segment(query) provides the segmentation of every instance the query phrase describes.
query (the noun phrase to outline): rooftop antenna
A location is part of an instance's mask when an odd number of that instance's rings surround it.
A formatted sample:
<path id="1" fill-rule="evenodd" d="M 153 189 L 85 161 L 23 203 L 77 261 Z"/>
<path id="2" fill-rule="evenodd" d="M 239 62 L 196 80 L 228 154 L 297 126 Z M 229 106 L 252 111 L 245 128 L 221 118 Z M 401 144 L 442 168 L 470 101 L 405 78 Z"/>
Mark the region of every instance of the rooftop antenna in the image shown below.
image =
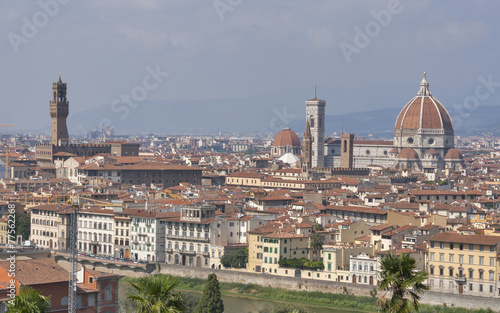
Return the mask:
<path id="1" fill-rule="evenodd" d="M 317 87 L 315 84 L 315 99 L 317 99 Z"/>

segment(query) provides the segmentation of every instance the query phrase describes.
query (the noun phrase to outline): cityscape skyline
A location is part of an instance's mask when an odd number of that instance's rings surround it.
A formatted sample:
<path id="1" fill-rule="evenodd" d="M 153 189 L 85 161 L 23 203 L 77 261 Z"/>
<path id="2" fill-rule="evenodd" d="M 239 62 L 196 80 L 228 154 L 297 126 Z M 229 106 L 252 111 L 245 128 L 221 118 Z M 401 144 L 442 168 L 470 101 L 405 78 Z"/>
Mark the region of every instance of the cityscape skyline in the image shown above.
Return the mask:
<path id="1" fill-rule="evenodd" d="M 124 108 L 140 110 L 142 105 L 150 101 L 197 101 L 203 104 L 206 99 L 226 99 L 249 99 L 265 109 L 261 117 L 269 122 L 275 115 L 273 109 L 282 110 L 285 106 L 291 115 L 303 116 L 302 103 L 313 96 L 314 85 L 318 85 L 318 96 L 328 101 L 326 116 L 385 108 L 401 108 L 415 93 L 415 85 L 425 70 L 429 73 L 432 89 L 450 112 L 465 116 L 477 107 L 494 105 L 498 102 L 497 79 L 500 75 L 492 65 L 498 48 L 494 35 L 499 26 L 493 15 L 495 4 L 456 2 L 451 3 L 411 2 L 330 3 L 325 1 L 305 4 L 298 2 L 249 3 L 244 1 L 234 2 L 232 8 L 216 2 L 187 4 L 164 4 L 159 1 L 80 3 L 58 0 L 34 3 L 1 4 L 5 36 L 0 48 L 11 61 L 5 64 L 2 79 L 4 101 L 21 105 L 6 106 L 3 123 L 16 123 L 15 129 L 32 130 L 48 129 L 49 125 L 46 110 L 50 99 L 49 88 L 61 71 L 63 80 L 69 84 L 70 117 L 95 107 L 109 107 L 114 115 L 101 117 L 115 123 L 123 116 Z M 488 83 L 488 95 L 475 102 L 466 103 L 484 81 Z M 208 119 L 221 113 L 214 110 L 213 115 L 203 115 Z M 235 107 L 229 118 L 244 107 Z M 249 105 L 244 102 L 233 101 L 240 106 Z M 122 21 L 124 16 L 133 16 L 126 22 Z"/>

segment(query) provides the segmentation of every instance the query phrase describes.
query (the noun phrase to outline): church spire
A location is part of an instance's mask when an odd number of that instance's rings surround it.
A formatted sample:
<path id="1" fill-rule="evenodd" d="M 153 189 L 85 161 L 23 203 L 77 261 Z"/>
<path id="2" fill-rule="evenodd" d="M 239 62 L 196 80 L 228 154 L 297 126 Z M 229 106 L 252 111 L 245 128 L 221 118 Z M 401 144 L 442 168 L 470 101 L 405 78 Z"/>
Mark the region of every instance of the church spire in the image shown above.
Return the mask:
<path id="1" fill-rule="evenodd" d="M 431 94 L 429 90 L 429 84 L 426 78 L 426 72 L 423 73 L 424 76 L 420 84 L 420 89 L 417 95 L 418 96 L 431 96 Z"/>
<path id="2" fill-rule="evenodd" d="M 61 76 L 61 72 L 60 71 L 58 79 L 57 84 L 61 84 L 62 82 Z"/>

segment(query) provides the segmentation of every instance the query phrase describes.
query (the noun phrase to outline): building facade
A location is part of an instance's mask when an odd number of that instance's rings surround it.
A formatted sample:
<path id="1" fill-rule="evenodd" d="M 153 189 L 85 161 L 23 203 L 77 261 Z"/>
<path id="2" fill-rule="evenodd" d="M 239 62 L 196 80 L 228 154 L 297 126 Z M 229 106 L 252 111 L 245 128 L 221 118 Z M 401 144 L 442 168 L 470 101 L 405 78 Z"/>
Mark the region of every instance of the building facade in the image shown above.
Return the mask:
<path id="1" fill-rule="evenodd" d="M 500 259 L 498 258 L 500 251 L 500 236 L 474 235 L 462 235 L 452 232 L 446 232 L 437 234 L 429 238 L 428 275 L 428 283 L 431 290 L 438 290 L 442 292 L 500 298 Z"/>

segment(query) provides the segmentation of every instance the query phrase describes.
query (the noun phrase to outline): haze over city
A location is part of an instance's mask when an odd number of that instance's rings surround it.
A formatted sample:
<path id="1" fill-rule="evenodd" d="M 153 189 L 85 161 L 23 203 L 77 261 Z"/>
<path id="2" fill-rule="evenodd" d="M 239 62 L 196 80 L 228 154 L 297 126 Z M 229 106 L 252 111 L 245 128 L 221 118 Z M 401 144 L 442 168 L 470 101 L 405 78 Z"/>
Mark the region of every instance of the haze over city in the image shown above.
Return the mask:
<path id="1" fill-rule="evenodd" d="M 4 59 L 0 81 L 3 99 L 2 122 L 17 124 L 8 131 L 30 130 L 48 131 L 51 123 L 47 112 L 51 86 L 60 72 L 68 87 L 70 134 L 83 133 L 102 124 L 115 125 L 118 133 L 138 131 L 127 126 L 157 124 L 149 114 L 139 114 L 149 104 L 169 108 L 161 112 L 166 125 L 150 130 L 174 133 L 167 125 L 176 123 L 170 108 L 177 105 L 185 117 L 183 133 L 200 131 L 194 124 L 201 120 L 235 119 L 240 128 L 220 123 L 220 131 L 259 131 L 263 129 L 274 132 L 296 120 L 303 120 L 303 101 L 313 97 L 316 84 L 319 96 L 327 101 L 326 116 L 388 108 L 399 109 L 416 94 L 423 70 L 428 72 L 431 92 L 447 107 L 455 122 L 457 114 L 465 116 L 479 108 L 498 105 L 500 74 L 496 65 L 500 45 L 496 37 L 500 23 L 496 15 L 500 5 L 494 2 L 438 1 L 231 1 L 108 1 L 49 1 L 42 5 L 34 1 L 0 2 L 2 39 L 0 49 Z M 485 80 L 490 83 L 486 95 L 476 102 L 464 103 Z M 259 114 L 245 119 L 237 114 L 254 110 Z M 273 119 L 286 117 L 273 128 Z M 394 116 L 390 116 L 387 129 L 392 129 Z"/>

